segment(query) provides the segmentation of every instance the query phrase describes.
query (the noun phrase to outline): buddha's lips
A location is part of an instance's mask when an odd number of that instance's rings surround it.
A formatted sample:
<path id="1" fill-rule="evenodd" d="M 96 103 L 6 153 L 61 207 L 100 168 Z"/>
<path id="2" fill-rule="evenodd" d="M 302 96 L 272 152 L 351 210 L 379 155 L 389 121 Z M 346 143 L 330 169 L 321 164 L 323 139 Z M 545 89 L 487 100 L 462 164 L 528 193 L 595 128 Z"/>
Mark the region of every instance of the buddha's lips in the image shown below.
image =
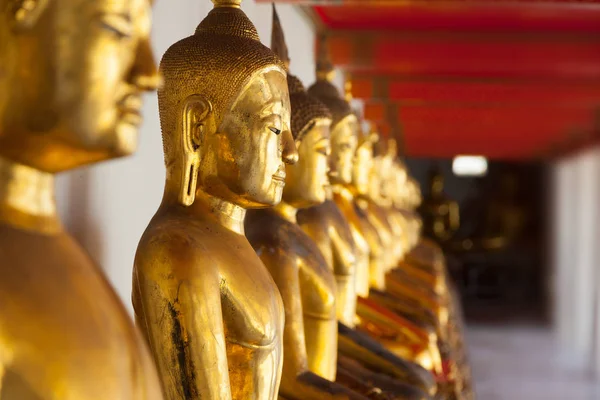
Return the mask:
<path id="1" fill-rule="evenodd" d="M 125 96 L 123 98 L 118 105 L 120 113 L 123 119 L 134 124 L 139 124 L 141 121 L 141 115 L 140 111 L 142 104 L 141 95 L 133 93 Z"/>
<path id="2" fill-rule="evenodd" d="M 286 174 L 284 173 L 277 173 L 273 175 L 273 180 L 278 181 L 285 183 Z"/>

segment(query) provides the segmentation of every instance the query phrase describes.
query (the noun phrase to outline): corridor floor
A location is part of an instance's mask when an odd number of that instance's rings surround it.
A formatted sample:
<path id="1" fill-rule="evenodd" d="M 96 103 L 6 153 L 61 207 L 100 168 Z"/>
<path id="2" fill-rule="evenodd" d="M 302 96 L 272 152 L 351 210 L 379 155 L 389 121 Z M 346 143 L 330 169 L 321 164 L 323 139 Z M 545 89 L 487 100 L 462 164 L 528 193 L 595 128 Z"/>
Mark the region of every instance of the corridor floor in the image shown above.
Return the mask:
<path id="1" fill-rule="evenodd" d="M 479 400 L 600 400 L 600 383 L 594 383 L 590 377 L 585 374 L 562 365 L 556 354 L 552 334 L 546 328 L 528 327 L 477 327 L 469 327 L 467 334 L 476 392 Z"/>

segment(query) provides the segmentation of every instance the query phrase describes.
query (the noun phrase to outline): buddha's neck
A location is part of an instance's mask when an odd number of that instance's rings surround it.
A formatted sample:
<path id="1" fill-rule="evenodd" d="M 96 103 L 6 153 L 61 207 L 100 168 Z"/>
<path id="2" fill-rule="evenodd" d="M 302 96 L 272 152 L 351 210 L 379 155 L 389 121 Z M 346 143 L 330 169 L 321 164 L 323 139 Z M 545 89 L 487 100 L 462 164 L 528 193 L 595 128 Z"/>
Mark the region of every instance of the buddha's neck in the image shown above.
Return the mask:
<path id="1" fill-rule="evenodd" d="M 444 197 L 444 191 L 443 186 L 437 186 L 435 185 L 431 188 L 430 195 L 433 198 L 440 198 Z"/>
<path id="2" fill-rule="evenodd" d="M 293 223 L 297 223 L 297 215 L 298 209 L 287 203 L 283 201 L 274 207 L 274 211 L 281 216 L 286 220 Z"/>
<path id="3" fill-rule="evenodd" d="M 348 201 L 353 201 L 354 199 L 354 194 L 349 185 L 345 184 L 337 184 L 332 186 L 332 189 L 333 193 L 338 195 Z"/>
<path id="4" fill-rule="evenodd" d="M 191 207 L 195 209 L 201 209 L 208 212 L 218 223 L 224 227 L 241 235 L 245 235 L 244 226 L 244 222 L 246 214 L 246 210 L 240 206 L 228 201 L 216 197 L 199 190 L 196 194 L 196 198 Z"/>
<path id="5" fill-rule="evenodd" d="M 50 174 L 0 157 L 0 223 L 11 225 L 18 228 L 46 234 L 56 233 L 61 230 L 61 225 L 57 215 L 54 191 L 54 176 Z"/>

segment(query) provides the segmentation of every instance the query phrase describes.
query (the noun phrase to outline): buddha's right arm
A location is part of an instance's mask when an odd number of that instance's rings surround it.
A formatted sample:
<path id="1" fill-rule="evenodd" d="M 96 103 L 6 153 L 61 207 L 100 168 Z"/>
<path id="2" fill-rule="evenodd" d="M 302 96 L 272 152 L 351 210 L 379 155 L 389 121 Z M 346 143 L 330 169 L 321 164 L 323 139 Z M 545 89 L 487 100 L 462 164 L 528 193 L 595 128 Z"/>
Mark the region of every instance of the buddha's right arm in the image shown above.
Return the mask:
<path id="1" fill-rule="evenodd" d="M 231 399 L 222 312 L 218 271 L 211 265 L 195 265 L 196 258 L 184 255 L 188 252 L 185 247 L 147 257 L 148 266 L 137 260 L 134 277 L 139 289 L 134 292 L 134 303 L 138 319 L 150 345 L 164 389 L 166 400 Z"/>

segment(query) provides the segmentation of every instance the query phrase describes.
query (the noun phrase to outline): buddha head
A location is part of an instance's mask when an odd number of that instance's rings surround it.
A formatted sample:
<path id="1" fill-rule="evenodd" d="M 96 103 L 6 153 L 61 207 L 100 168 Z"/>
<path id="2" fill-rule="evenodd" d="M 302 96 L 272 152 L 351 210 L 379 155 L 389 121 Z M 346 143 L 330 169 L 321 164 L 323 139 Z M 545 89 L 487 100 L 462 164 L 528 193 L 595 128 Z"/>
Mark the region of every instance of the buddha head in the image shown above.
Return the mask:
<path id="1" fill-rule="evenodd" d="M 240 1 L 226 0 L 213 0 L 215 7 L 199 25 L 194 34 L 172 45 L 163 56 L 160 67 L 165 82 L 158 92 L 159 108 L 167 174 L 167 187 L 165 195 L 176 193 L 178 202 L 187 206 L 194 202 L 197 190 L 245 208 L 262 208 L 280 203 L 285 179 L 285 164 L 296 162 L 297 154 L 290 130 L 290 106 L 285 67 L 275 53 L 260 43 L 255 27 L 239 7 Z"/>
<path id="2" fill-rule="evenodd" d="M 393 196 L 392 191 L 395 184 L 394 179 L 394 163 L 397 153 L 396 142 L 392 139 L 385 139 L 381 138 L 373 145 L 373 163 L 369 180 L 369 197 L 381 206 L 386 207 L 391 207 Z"/>
<path id="3" fill-rule="evenodd" d="M 149 0 L 0 0 L 0 127 L 0 156 L 48 172 L 58 172 L 86 164 L 129 154 L 136 150 L 142 92 L 157 89 L 159 79 L 149 42 L 151 5 Z"/>
<path id="4" fill-rule="evenodd" d="M 430 169 L 429 173 L 429 177 L 430 195 L 433 197 L 438 197 L 443 195 L 444 185 L 444 176 L 439 166 L 435 166 Z"/>
<path id="5" fill-rule="evenodd" d="M 349 104 L 342 96 L 332 82 L 334 71 L 330 61 L 322 37 L 317 60 L 317 80 L 308 90 L 308 94 L 317 98 L 324 103 L 332 114 L 331 133 L 330 178 L 333 183 L 349 184 L 352 180 L 353 161 L 357 146 L 359 126 L 358 121 Z"/>
<path id="6" fill-rule="evenodd" d="M 362 134 L 359 139 L 352 167 L 352 183 L 358 194 L 364 196 L 370 195 L 370 193 L 372 174 L 374 168 L 373 159 L 373 149 L 374 145 L 379 139 L 378 135 L 372 131 L 371 132 Z"/>
<path id="7" fill-rule="evenodd" d="M 409 209 L 413 210 L 417 208 L 421 205 L 423 199 L 419 183 L 418 183 L 414 177 L 410 176 L 407 179 L 408 195 L 408 201 Z"/>
<path id="8" fill-rule="evenodd" d="M 406 205 L 406 199 L 408 192 L 407 184 L 407 180 L 408 176 L 406 166 L 400 159 L 396 159 L 393 165 L 393 198 L 394 205 L 398 208 L 404 208 Z"/>
<path id="9" fill-rule="evenodd" d="M 394 188 L 396 184 L 396 179 L 395 175 L 396 171 L 396 159 L 398 154 L 397 147 L 397 142 L 393 139 L 388 139 L 383 141 L 386 145 L 376 151 L 380 152 L 379 159 L 374 170 L 378 173 L 379 178 L 379 183 L 377 188 L 379 196 L 379 200 L 382 205 L 386 207 L 391 207 L 393 204 L 394 192 Z"/>
<path id="10" fill-rule="evenodd" d="M 300 80 L 294 76 L 288 73 L 288 85 L 291 107 L 291 132 L 298 151 L 298 163 L 286 167 L 286 184 L 283 194 L 283 201 L 297 208 L 304 208 L 319 204 L 326 200 L 329 183 L 328 173 L 329 169 L 328 160 L 330 149 L 330 134 L 331 114 L 325 105 L 314 97 L 308 95 Z M 282 28 L 277 12 L 273 5 L 273 24 L 271 49 L 277 54 L 287 67 L 290 62 Z"/>

